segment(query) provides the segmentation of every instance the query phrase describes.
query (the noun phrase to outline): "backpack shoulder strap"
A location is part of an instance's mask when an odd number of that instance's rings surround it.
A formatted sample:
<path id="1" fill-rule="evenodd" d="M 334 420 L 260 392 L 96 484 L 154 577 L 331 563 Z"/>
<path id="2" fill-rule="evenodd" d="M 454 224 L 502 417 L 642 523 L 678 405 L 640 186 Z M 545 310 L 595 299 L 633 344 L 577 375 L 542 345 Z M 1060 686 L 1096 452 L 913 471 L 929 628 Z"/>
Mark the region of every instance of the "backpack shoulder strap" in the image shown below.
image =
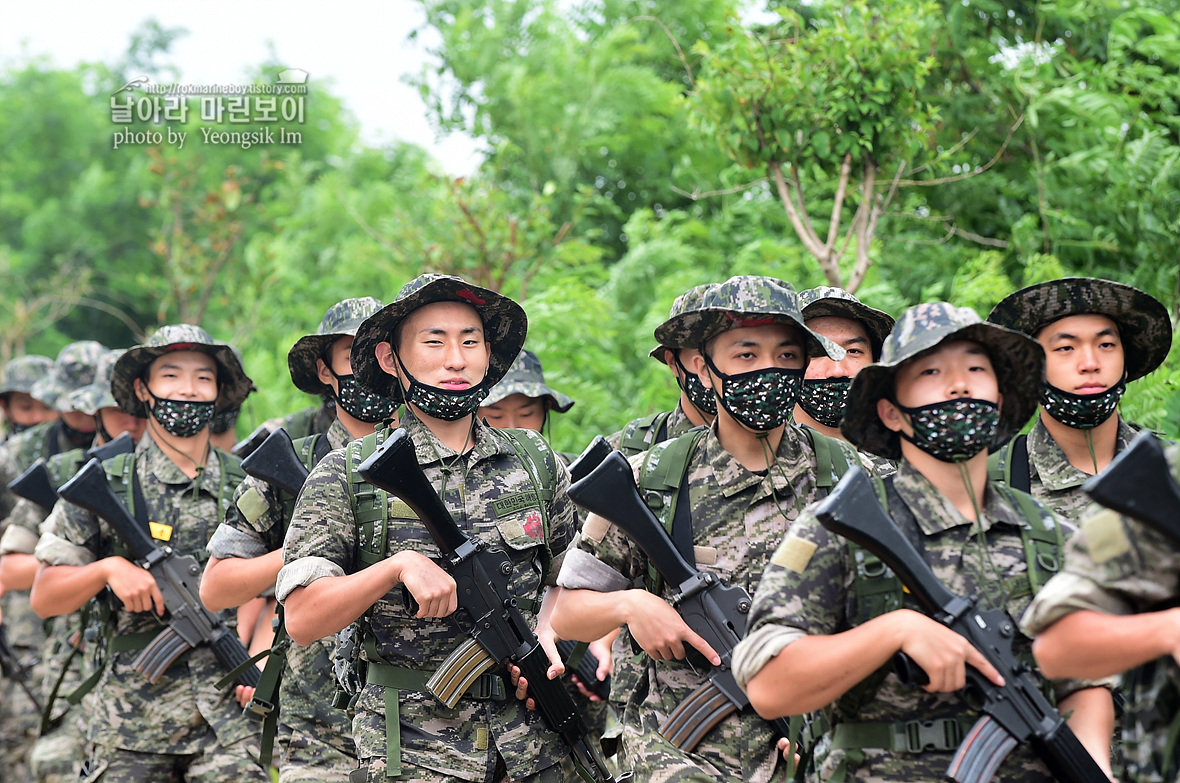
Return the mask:
<path id="1" fill-rule="evenodd" d="M 1064 533 L 1051 512 L 1031 495 L 1007 485 L 999 484 L 997 488 L 1017 510 L 1023 522 L 1020 532 L 1027 565 L 1027 582 L 1023 581 L 1026 577 L 1015 577 L 1009 587 L 1009 593 L 1014 597 L 1025 595 L 1035 595 L 1053 575 L 1059 571 L 1064 555 Z"/>
<path id="2" fill-rule="evenodd" d="M 639 490 L 644 501 L 652 510 L 671 537 L 683 556 L 687 548 L 687 560 L 693 563 L 691 512 L 690 503 L 685 502 L 685 512 L 677 513 L 682 489 L 690 462 L 698 445 L 708 430 L 699 426 L 675 438 L 655 445 L 647 453 L 640 468 L 639 479 Z M 662 590 L 662 580 L 654 567 L 649 565 L 648 582 L 650 591 L 659 594 Z"/>
<path id="3" fill-rule="evenodd" d="M 817 463 L 816 486 L 826 494 L 835 486 L 852 465 L 859 465 L 860 461 L 854 449 L 847 443 L 825 435 L 810 427 L 804 426 L 802 428 L 816 456 Z"/>
<path id="4" fill-rule="evenodd" d="M 386 436 L 386 430 L 379 430 L 360 439 L 351 441 L 346 447 L 346 473 L 350 504 L 353 510 L 358 527 L 358 539 L 357 566 L 362 569 L 380 561 L 385 556 L 386 528 L 388 501 L 387 493 L 361 478 L 356 468 L 374 452 Z"/>
<path id="5" fill-rule="evenodd" d="M 639 418 L 628 423 L 623 429 L 617 449 L 627 457 L 647 450 L 666 437 L 666 424 L 672 411 L 664 411 Z"/>
<path id="6" fill-rule="evenodd" d="M 1018 434 L 988 457 L 988 480 L 1016 489 L 1023 493 L 1029 492 L 1031 483 L 1027 438 L 1027 434 Z"/>

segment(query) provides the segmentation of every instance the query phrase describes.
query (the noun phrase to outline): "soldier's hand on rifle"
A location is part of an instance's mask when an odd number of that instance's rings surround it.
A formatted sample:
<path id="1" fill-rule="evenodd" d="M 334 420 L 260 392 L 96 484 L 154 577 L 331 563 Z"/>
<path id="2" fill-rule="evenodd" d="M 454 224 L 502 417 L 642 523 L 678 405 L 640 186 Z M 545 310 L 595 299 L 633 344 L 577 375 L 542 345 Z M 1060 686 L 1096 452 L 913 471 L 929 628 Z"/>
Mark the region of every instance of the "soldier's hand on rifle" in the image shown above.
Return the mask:
<path id="1" fill-rule="evenodd" d="M 235 698 L 241 707 L 244 709 L 249 705 L 254 696 L 255 688 L 239 684 L 235 688 Z"/>
<path id="2" fill-rule="evenodd" d="M 922 687 L 929 692 L 956 692 L 966 685 L 966 666 L 973 666 L 985 677 L 997 685 L 1004 685 L 1003 678 L 981 653 L 963 636 L 941 624 L 915 611 L 903 609 L 894 613 L 901 625 L 902 639 L 900 651 L 906 653 L 927 675 L 930 682 Z"/>
<path id="3" fill-rule="evenodd" d="M 547 673 L 548 679 L 552 680 L 561 677 L 566 670 L 556 646 L 558 638 L 547 621 L 539 621 L 535 634 L 550 663 Z M 534 711 L 536 707 L 534 700 L 527 697 L 527 691 L 528 683 L 527 678 L 522 677 L 519 667 L 510 663 L 508 669 L 512 683 L 516 690 L 515 694 L 517 699 L 526 701 L 526 708 Z"/>
<path id="4" fill-rule="evenodd" d="M 419 606 L 418 612 L 414 616 L 421 619 L 447 617 L 457 609 L 457 590 L 455 580 L 443 569 L 427 557 L 415 552 L 404 550 L 393 556 L 390 560 L 395 563 L 397 581 L 402 583 Z"/>
<path id="5" fill-rule="evenodd" d="M 107 584 L 128 611 L 135 612 L 155 611 L 158 616 L 163 616 L 165 612 L 164 599 L 153 575 L 146 570 L 122 557 L 112 556 L 102 560 L 105 566 Z"/>
<path id="6" fill-rule="evenodd" d="M 714 665 L 721 665 L 720 657 L 707 642 L 687 625 L 676 610 L 662 598 L 643 589 L 633 589 L 621 593 L 627 601 L 626 620 L 633 638 L 654 660 L 685 659 L 687 652 L 685 643 L 699 651 Z"/>
<path id="7" fill-rule="evenodd" d="M 619 628 L 599 639 L 590 642 L 588 646 L 588 653 L 594 655 L 597 659 L 599 664 L 595 673 L 597 680 L 603 682 L 614 673 L 612 646 L 614 639 L 618 636 Z M 592 683 L 583 683 L 580 677 L 575 672 L 571 674 L 571 679 L 582 695 L 592 702 L 599 702 L 603 701 L 602 697 L 588 687 Z"/>

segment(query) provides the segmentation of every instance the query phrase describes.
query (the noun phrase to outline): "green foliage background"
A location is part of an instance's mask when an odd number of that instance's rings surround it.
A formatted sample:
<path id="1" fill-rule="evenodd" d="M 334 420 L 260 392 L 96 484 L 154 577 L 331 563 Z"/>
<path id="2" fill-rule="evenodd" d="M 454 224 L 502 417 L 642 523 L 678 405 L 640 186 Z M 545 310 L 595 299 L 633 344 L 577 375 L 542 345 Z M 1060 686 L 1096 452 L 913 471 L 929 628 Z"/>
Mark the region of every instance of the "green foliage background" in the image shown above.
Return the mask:
<path id="1" fill-rule="evenodd" d="M 301 144 L 242 148 L 195 143 L 201 122 L 190 113 L 186 148 L 112 147 L 109 96 L 135 74 L 168 81 L 169 45 L 181 32 L 149 24 L 134 37 L 123 60 L 59 71 L 38 60 L 17 62 L 0 76 L 0 359 L 26 352 L 53 354 L 68 340 L 94 337 L 112 346 L 129 345 L 162 323 L 189 317 L 236 344 L 261 391 L 249 399 L 239 430 L 311 403 L 288 383 L 285 351 L 338 299 L 369 294 L 390 301 L 402 283 L 424 270 L 461 274 L 521 299 L 531 319 L 529 346 L 543 359 L 549 382 L 579 401 L 569 414 L 553 418 L 551 435 L 559 448 L 575 452 L 595 433 L 613 431 L 631 418 L 672 405 L 677 389 L 666 370 L 646 355 L 675 295 L 693 285 L 739 274 L 772 274 L 803 288 L 823 283 L 822 270 L 795 234 L 764 168 L 769 159 L 796 166 L 812 219 L 827 228 L 842 153 L 854 150 L 889 178 L 904 163 L 905 176 L 870 242 L 871 267 L 857 295 L 894 314 L 916 302 L 945 298 L 985 312 L 1015 287 L 1064 275 L 1103 276 L 1143 287 L 1176 312 L 1180 191 L 1180 9 L 1175 1 L 1065 0 L 1037 5 L 988 0 L 878 3 L 782 2 L 730 6 L 717 0 L 421 0 L 440 45 L 416 81 L 440 129 L 461 129 L 479 140 L 484 159 L 476 175 L 456 181 L 416 146 L 365 146 L 356 124 L 327 87 L 311 84 Z M 1124 416 L 1173 436 L 1180 435 L 1180 361 L 1175 355 L 1162 369 L 1131 387 L 1123 403 Z M 262 62 L 247 78 L 271 82 L 283 64 Z M 836 214 L 848 221 L 857 205 L 849 201 Z"/>

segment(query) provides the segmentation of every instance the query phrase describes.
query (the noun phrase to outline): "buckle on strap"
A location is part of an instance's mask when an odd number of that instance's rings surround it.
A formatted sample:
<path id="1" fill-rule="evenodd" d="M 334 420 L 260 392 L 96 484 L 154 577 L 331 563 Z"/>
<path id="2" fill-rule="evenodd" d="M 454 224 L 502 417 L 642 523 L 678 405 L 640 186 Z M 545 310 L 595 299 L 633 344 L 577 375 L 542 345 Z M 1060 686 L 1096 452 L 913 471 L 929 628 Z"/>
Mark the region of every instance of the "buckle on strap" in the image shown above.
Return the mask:
<path id="1" fill-rule="evenodd" d="M 491 674 L 482 674 L 466 692 L 468 697 L 478 700 L 487 700 L 502 701 L 506 699 L 507 695 L 503 680 L 500 676 Z"/>
<path id="2" fill-rule="evenodd" d="M 934 751 L 948 751 L 957 749 L 962 739 L 963 733 L 957 720 L 951 719 L 938 719 L 929 721 L 910 721 L 903 723 L 894 724 L 895 736 L 894 750 L 915 753 Z"/>
<path id="3" fill-rule="evenodd" d="M 263 719 L 270 715 L 275 709 L 275 704 L 260 698 L 254 696 L 245 708 L 246 712 L 259 719 Z"/>

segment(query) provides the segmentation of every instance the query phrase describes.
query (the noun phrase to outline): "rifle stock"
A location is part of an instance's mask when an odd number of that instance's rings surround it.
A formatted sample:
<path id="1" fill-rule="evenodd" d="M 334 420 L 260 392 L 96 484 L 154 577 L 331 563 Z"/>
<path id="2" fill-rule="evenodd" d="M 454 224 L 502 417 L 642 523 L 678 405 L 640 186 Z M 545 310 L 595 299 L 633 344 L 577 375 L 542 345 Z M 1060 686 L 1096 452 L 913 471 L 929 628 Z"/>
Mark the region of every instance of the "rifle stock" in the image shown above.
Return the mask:
<path id="1" fill-rule="evenodd" d="M 164 599 L 168 626 L 145 647 L 134 663 L 135 668 L 155 683 L 171 663 L 188 649 L 203 643 L 208 643 L 222 665 L 231 671 L 250 657 L 235 634 L 219 617 L 206 609 L 199 599 L 200 568 L 192 557 L 176 555 L 171 548 L 158 546 L 109 487 L 102 464 L 92 459 L 68 482 L 59 489 L 62 498 L 101 517 L 118 533 L 141 566 L 153 575 Z M 242 685 L 257 686 L 259 674 L 257 667 L 250 666 L 239 675 L 238 680 Z"/>
<path id="2" fill-rule="evenodd" d="M 31 501 L 47 511 L 52 510 L 58 498 L 57 489 L 53 481 L 44 458 L 39 458 L 22 473 L 8 484 L 8 488 L 17 496 Z"/>
<path id="3" fill-rule="evenodd" d="M 602 435 L 597 435 L 569 467 L 571 482 L 577 482 L 586 476 L 606 458 L 612 451 L 608 442 Z"/>
<path id="4" fill-rule="evenodd" d="M 615 781 L 600 751 L 587 739 L 589 732 L 571 697 L 559 681 L 547 678 L 549 659 L 520 611 L 507 583 L 514 569 L 511 561 L 502 553 L 490 548 L 478 538 L 470 538 L 460 529 L 417 463 L 413 441 L 405 430 L 396 430 L 356 469 L 365 480 L 402 500 L 419 518 L 444 556 L 442 565 L 455 579 L 461 616 L 466 614 L 469 636 L 433 676 L 428 687 L 441 702 L 451 698 L 453 704 L 479 675 L 492 668 L 503 670 L 513 662 L 528 681 L 529 694 L 546 724 L 566 742 L 579 775 L 592 783 L 611 783 Z"/>
<path id="5" fill-rule="evenodd" d="M 121 454 L 133 452 L 135 446 L 135 442 L 130 433 L 125 431 L 107 443 L 93 447 L 85 452 L 85 460 L 97 459 L 101 462 Z"/>
<path id="6" fill-rule="evenodd" d="M 243 460 L 248 457 L 266 440 L 270 433 L 265 424 L 259 426 L 243 439 L 234 444 L 231 449 L 232 454 Z"/>
<path id="7" fill-rule="evenodd" d="M 278 487 L 294 497 L 298 495 L 309 473 L 308 469 L 298 457 L 289 434 L 282 428 L 277 428 L 272 432 L 243 459 L 241 465 L 244 472 L 255 478 Z"/>
<path id="8" fill-rule="evenodd" d="M 858 468 L 853 468 L 843 477 L 833 492 L 814 509 L 823 527 L 862 546 L 889 566 L 932 618 L 965 637 L 1005 679 L 1005 686 L 997 686 L 972 667 L 967 668 L 968 690 L 974 693 L 983 715 L 961 743 L 948 770 L 948 778 L 959 783 L 987 783 L 1009 752 L 1019 743 L 1028 742 L 1057 778 L 1068 783 L 1102 783 L 1108 780 L 1056 710 L 1043 695 L 1030 667 L 1012 653 L 1012 640 L 1017 632 L 1015 623 L 1004 610 L 982 610 L 975 599 L 957 596 L 943 585 L 924 558 L 897 527 L 882 506 L 869 478 Z"/>
<path id="9" fill-rule="evenodd" d="M 673 711 L 660 728 L 661 733 L 679 748 L 691 751 L 708 732 L 728 715 L 749 706 L 749 699 L 737 683 L 730 668 L 734 649 L 746 631 L 746 619 L 753 601 L 742 587 L 724 585 L 714 574 L 697 570 L 683 558 L 665 529 L 639 495 L 630 465 L 620 452 L 612 452 L 581 480 L 572 485 L 569 494 L 579 505 L 613 523 L 638 545 L 671 589 L 670 601 L 690 628 L 708 642 L 721 658 L 721 664 L 713 669 L 708 682 L 700 687 Z M 787 719 L 769 721 L 782 738 L 790 735 Z"/>
<path id="10" fill-rule="evenodd" d="M 1125 450 L 1116 456 L 1104 471 L 1086 480 L 1082 488 L 1096 502 L 1115 511 L 1133 518 L 1167 537 L 1173 545 L 1180 546 L 1180 489 L 1168 466 L 1161 442 L 1150 432 L 1141 432 Z"/>

